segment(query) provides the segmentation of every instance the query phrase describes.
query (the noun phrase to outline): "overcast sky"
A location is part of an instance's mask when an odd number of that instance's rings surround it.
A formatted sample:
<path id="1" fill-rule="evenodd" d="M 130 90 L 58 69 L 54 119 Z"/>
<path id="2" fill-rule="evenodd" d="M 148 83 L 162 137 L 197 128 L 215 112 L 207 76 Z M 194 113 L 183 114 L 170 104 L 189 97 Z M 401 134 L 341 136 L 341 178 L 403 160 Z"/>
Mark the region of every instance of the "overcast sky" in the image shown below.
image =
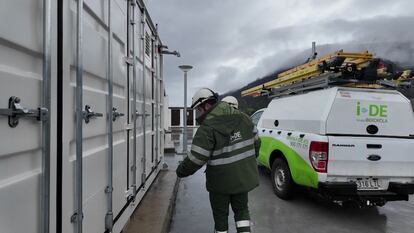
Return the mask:
<path id="1" fill-rule="evenodd" d="M 306 60 L 312 41 L 316 41 L 319 54 L 330 52 L 343 48 L 350 50 L 368 49 L 378 55 L 405 64 L 414 65 L 414 0 L 409 0 L 295 0 L 149 0 L 147 6 L 153 21 L 158 24 L 161 40 L 172 50 L 178 50 L 182 57 L 164 56 L 164 75 L 170 106 L 183 106 L 183 73 L 176 67 L 181 64 L 189 64 L 194 66 L 188 77 L 188 102 L 191 106 L 191 97 L 200 87 L 208 87 L 221 94 L 241 87 L 246 84 L 287 65 Z"/>

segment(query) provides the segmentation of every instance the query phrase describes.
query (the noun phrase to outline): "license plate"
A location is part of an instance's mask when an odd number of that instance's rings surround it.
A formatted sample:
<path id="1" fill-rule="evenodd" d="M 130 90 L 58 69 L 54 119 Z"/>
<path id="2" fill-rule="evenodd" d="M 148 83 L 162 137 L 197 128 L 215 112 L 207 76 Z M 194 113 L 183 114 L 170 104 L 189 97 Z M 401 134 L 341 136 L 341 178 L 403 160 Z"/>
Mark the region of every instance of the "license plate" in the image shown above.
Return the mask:
<path id="1" fill-rule="evenodd" d="M 353 180 L 357 185 L 357 189 L 360 190 L 376 190 L 381 189 L 382 184 L 381 180 L 380 180 L 376 178 L 360 178 Z"/>

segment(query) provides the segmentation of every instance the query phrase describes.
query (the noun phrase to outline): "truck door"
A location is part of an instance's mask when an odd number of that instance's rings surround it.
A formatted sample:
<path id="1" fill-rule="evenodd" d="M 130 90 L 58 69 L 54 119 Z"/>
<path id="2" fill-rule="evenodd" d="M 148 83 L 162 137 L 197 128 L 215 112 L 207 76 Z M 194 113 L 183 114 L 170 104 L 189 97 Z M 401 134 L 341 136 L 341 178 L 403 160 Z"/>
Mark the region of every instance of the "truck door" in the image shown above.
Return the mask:
<path id="1" fill-rule="evenodd" d="M 356 89 L 343 89 L 338 91 L 329 114 L 326 124 L 326 132 L 329 138 L 329 152 L 328 175 L 333 176 L 355 176 L 356 178 L 373 177 L 381 177 L 406 178 L 414 176 L 413 168 L 414 160 L 412 153 L 414 149 L 414 140 L 413 136 L 414 128 L 414 119 L 410 101 L 397 91 Z M 380 188 L 386 189 L 389 179 L 384 179 Z"/>

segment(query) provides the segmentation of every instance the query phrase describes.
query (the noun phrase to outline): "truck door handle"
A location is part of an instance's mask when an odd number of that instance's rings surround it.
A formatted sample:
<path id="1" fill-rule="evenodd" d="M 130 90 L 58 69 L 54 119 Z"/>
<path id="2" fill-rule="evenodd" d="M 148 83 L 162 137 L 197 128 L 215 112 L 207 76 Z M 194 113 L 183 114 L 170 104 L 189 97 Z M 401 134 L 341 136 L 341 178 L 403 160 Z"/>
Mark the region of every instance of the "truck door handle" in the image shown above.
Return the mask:
<path id="1" fill-rule="evenodd" d="M 381 149 L 382 147 L 382 145 L 380 144 L 367 144 L 367 148 L 370 149 Z"/>

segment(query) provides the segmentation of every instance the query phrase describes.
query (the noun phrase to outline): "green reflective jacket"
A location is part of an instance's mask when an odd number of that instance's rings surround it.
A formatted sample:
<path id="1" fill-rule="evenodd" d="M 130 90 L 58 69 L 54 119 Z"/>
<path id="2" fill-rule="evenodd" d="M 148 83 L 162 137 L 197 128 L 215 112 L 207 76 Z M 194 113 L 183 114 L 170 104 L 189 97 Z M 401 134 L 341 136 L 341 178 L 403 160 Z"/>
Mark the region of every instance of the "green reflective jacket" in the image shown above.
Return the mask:
<path id="1" fill-rule="evenodd" d="M 207 164 L 206 173 L 206 187 L 209 192 L 232 194 L 247 192 L 258 186 L 258 173 L 256 161 L 260 145 L 260 141 L 255 133 L 255 128 L 249 117 L 245 114 L 231 107 L 226 103 L 220 102 L 212 107 L 209 112 L 205 114 L 203 119 L 197 119 L 201 124 L 193 139 L 191 150 L 185 159 L 178 167 L 176 172 L 179 177 L 185 177 L 193 174 L 205 164 Z"/>

